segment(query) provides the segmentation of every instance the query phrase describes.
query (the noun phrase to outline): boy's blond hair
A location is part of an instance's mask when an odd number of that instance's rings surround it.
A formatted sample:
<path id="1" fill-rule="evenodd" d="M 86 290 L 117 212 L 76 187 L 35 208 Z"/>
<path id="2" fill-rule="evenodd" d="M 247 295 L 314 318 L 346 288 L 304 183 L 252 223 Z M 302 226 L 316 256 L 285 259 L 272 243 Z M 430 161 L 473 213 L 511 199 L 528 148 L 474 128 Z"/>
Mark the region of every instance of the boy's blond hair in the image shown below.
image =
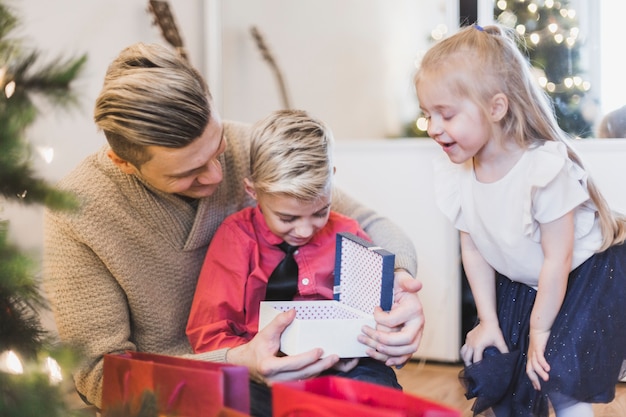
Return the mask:
<path id="1" fill-rule="evenodd" d="M 272 113 L 254 126 L 250 154 L 251 180 L 257 192 L 275 195 L 284 195 L 304 201 L 313 201 L 331 192 L 334 170 L 332 149 L 334 140 L 332 133 L 326 124 L 301 110 L 280 110 Z"/>

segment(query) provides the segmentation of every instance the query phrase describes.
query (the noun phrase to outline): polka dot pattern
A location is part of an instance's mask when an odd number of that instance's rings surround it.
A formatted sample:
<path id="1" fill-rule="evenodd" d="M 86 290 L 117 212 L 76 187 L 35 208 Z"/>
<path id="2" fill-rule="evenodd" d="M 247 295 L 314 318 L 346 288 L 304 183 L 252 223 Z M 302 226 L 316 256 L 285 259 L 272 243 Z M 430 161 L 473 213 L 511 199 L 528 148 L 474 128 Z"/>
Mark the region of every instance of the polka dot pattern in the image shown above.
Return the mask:
<path id="1" fill-rule="evenodd" d="M 303 320 L 341 319 L 359 319 L 363 317 L 351 311 L 338 303 L 334 301 L 321 301 L 319 302 L 313 302 L 305 304 L 300 304 L 295 306 L 296 310 L 296 319 Z M 288 306 L 276 306 L 273 307 L 281 311 L 286 311 L 295 307 L 293 306 Z"/>
<path id="2" fill-rule="evenodd" d="M 341 290 L 340 301 L 344 304 L 352 307 L 360 311 L 371 313 L 376 306 L 380 305 L 381 295 L 381 288 L 383 268 L 383 257 L 375 251 L 363 246 L 359 243 L 344 237 L 342 241 L 340 270 Z"/>

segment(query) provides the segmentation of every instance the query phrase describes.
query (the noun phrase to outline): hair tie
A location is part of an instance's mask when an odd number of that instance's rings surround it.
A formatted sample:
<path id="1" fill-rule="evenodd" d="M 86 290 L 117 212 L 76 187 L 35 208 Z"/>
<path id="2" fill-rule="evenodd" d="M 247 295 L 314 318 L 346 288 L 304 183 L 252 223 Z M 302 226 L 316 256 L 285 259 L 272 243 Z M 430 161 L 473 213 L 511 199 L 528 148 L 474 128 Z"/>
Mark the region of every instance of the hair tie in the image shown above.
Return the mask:
<path id="1" fill-rule="evenodd" d="M 483 27 L 477 24 L 474 24 L 473 27 L 478 30 L 482 32 L 484 31 Z"/>

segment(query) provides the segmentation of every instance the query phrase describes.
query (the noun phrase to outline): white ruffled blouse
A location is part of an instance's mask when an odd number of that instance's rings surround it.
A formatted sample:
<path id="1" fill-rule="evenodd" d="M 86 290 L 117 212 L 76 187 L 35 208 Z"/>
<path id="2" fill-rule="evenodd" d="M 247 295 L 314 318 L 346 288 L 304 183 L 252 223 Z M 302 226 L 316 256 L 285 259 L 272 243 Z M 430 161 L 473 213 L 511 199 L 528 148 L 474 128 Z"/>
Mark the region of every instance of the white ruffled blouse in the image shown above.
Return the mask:
<path id="1" fill-rule="evenodd" d="M 575 239 L 571 270 L 580 265 L 597 251 L 601 245 L 602 239 L 596 207 L 590 198 L 587 188 L 587 173 L 568 158 L 566 146 L 562 142 L 547 141 L 541 145 L 529 148 L 511 170 L 500 180 L 490 183 L 481 183 L 476 178 L 471 159 L 463 164 L 454 164 L 444 155 L 434 161 L 436 201 L 439 207 L 457 229 L 469 233 L 483 257 L 496 270 L 510 279 L 537 288 L 539 274 L 543 261 L 539 224 L 556 220 L 571 210 L 575 210 Z"/>

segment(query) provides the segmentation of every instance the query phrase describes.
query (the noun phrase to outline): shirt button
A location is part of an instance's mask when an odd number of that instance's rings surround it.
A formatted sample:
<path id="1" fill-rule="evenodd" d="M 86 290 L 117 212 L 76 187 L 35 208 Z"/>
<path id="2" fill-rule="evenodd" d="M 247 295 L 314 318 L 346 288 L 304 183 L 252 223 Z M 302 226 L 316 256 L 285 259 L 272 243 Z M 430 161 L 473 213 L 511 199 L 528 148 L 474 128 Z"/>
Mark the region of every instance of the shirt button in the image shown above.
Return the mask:
<path id="1" fill-rule="evenodd" d="M 309 283 L 310 282 L 308 278 L 304 278 L 303 280 L 302 278 L 302 284 L 304 285 L 308 285 Z"/>

